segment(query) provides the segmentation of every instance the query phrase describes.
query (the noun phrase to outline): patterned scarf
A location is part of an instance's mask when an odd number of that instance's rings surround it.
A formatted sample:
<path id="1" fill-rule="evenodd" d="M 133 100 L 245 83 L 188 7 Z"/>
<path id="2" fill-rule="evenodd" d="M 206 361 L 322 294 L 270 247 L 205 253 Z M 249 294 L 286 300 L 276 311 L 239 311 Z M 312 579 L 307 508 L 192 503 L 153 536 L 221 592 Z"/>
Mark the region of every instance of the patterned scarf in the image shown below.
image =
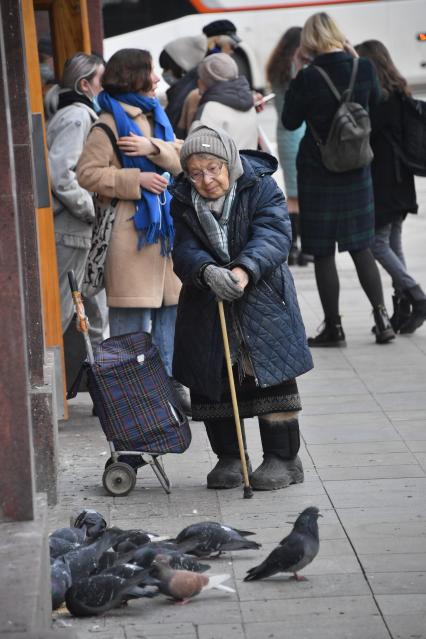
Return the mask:
<path id="1" fill-rule="evenodd" d="M 235 182 L 224 198 L 220 198 L 220 203 L 216 200 L 207 200 L 201 197 L 193 186 L 191 194 L 193 204 L 200 224 L 207 237 L 211 247 L 221 262 L 225 264 L 230 262 L 230 258 L 228 246 L 228 227 L 229 215 L 235 198 L 236 188 Z M 218 211 L 218 203 L 221 207 Z"/>
<path id="2" fill-rule="evenodd" d="M 133 218 L 135 229 L 138 235 L 138 251 L 147 244 L 154 244 L 161 240 L 161 255 L 166 256 L 170 255 L 173 244 L 174 232 L 173 222 L 170 212 L 170 203 L 171 197 L 167 189 L 161 196 L 141 189 L 141 198 L 135 201 L 135 214 Z M 120 102 L 140 108 L 143 113 L 153 112 L 154 126 L 154 137 L 167 141 L 175 140 L 172 127 L 166 115 L 157 98 L 152 98 L 133 93 L 120 94 L 113 97 L 104 91 L 98 95 L 98 102 L 102 109 L 112 114 L 116 124 L 119 137 L 127 136 L 132 132 L 140 136 L 144 135 L 139 127 L 121 106 Z M 161 174 L 164 170 L 156 165 L 145 156 L 130 157 L 121 152 L 123 168 L 138 168 L 142 171 L 155 172 Z"/>

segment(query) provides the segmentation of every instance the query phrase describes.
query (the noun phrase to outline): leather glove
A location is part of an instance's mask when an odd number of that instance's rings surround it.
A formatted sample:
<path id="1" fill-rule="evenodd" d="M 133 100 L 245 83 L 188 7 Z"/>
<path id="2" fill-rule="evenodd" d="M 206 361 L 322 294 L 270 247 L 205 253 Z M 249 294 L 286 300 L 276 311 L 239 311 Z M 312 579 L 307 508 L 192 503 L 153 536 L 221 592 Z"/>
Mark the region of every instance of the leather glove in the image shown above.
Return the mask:
<path id="1" fill-rule="evenodd" d="M 230 270 L 213 265 L 208 265 L 205 269 L 203 275 L 204 281 L 217 296 L 220 299 L 230 302 L 239 298 L 243 295 L 244 291 L 238 284 L 239 280 Z"/>

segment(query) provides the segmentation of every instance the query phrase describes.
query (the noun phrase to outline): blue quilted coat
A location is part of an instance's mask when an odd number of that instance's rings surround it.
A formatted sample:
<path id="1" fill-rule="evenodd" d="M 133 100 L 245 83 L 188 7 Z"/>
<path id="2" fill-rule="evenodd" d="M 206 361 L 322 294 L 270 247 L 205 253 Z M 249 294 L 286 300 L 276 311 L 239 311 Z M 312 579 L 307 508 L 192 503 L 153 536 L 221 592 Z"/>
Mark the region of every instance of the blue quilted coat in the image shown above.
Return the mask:
<path id="1" fill-rule="evenodd" d="M 277 163 L 273 157 L 257 151 L 245 151 L 240 153 L 245 173 L 238 179 L 236 196 L 229 220 L 228 235 L 231 260 L 229 267 L 242 266 L 250 275 L 250 282 L 241 299 L 225 306 L 228 327 L 233 326 L 239 331 L 247 354 L 251 361 L 257 382 L 262 387 L 269 387 L 307 372 L 313 365 L 298 304 L 293 280 L 286 261 L 291 243 L 291 228 L 284 196 L 271 175 L 276 171 Z M 183 283 L 177 313 L 173 367 L 173 376 L 192 390 L 213 400 L 218 401 L 226 383 L 222 337 L 215 295 L 199 279 L 200 268 L 208 262 L 222 265 L 205 238 L 192 205 L 190 184 L 182 174 L 173 187 L 172 211 L 176 232 L 173 254 L 174 270 Z"/>

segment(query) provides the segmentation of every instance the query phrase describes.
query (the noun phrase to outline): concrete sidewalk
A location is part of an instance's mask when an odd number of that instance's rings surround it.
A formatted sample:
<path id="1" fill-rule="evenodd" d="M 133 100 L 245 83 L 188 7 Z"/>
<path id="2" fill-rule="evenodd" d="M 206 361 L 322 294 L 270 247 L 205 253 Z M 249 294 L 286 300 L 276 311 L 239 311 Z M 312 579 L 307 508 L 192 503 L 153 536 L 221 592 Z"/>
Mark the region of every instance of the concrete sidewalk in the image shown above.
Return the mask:
<path id="1" fill-rule="evenodd" d="M 192 425 L 193 444 L 183 456 L 168 455 L 163 460 L 173 484 L 172 494 L 166 497 L 149 468 L 141 471 L 134 491 L 126 498 L 112 498 L 105 495 L 101 483 L 103 465 L 107 457 L 107 446 L 97 419 L 91 416 L 89 397 L 82 395 L 70 403 L 71 420 L 60 427 L 60 444 L 62 453 L 60 506 L 51 512 L 51 527 L 66 525 L 72 508 L 93 507 L 106 515 L 110 523 L 126 527 L 139 527 L 159 533 L 174 534 L 190 523 L 208 518 L 257 532 L 255 539 L 263 544 L 261 551 L 234 553 L 210 562 L 214 573 L 230 572 L 237 594 L 229 596 L 208 591 L 186 606 L 173 605 L 161 596 L 152 601 L 131 602 L 128 607 L 98 619 L 74 620 L 63 610 L 57 616 L 55 627 L 71 625 L 85 639 L 99 632 L 103 639 L 258 639 L 305 638 L 364 639 L 426 639 L 426 324 L 414 336 L 401 336 L 389 345 L 376 345 L 370 330 L 373 322 L 368 302 L 360 290 L 350 258 L 339 257 L 341 280 L 341 307 L 348 344 L 347 349 L 314 350 L 315 370 L 299 379 L 303 406 L 301 421 L 303 440 L 302 457 L 306 475 L 306 483 L 271 493 L 255 493 L 252 500 L 242 500 L 242 489 L 219 492 L 205 490 L 205 476 L 214 463 L 201 423 Z M 310 581 L 297 583 L 280 575 L 263 582 L 243 583 L 244 572 L 267 554 L 290 530 L 289 523 L 308 505 L 318 505 L 324 517 L 319 520 L 321 544 L 319 557 L 303 572 Z M 411 272 L 426 286 L 426 261 L 423 254 L 426 236 L 426 212 L 423 206 L 422 216 L 409 216 L 405 228 L 405 245 Z M 308 334 L 314 334 L 322 316 L 311 265 L 293 270 Z M 261 448 L 255 419 L 247 424 L 249 448 L 254 467 L 261 461 Z M 426 180 L 419 183 L 419 199 L 426 204 Z M 389 307 L 391 291 L 388 275 L 382 274 Z"/>

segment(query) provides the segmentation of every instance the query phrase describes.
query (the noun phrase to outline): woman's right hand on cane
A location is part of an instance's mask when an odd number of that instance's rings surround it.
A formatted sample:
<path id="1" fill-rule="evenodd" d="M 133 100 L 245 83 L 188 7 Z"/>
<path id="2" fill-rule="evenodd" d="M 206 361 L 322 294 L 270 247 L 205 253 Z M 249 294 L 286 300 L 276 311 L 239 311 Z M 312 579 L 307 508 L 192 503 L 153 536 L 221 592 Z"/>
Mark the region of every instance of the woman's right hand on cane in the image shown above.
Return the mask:
<path id="1" fill-rule="evenodd" d="M 154 172 L 140 172 L 140 186 L 144 189 L 158 195 L 162 194 L 166 189 L 168 185 L 168 181 L 160 175 Z"/>
<path id="2" fill-rule="evenodd" d="M 225 268 L 213 265 L 208 265 L 205 269 L 203 275 L 205 282 L 216 295 L 219 299 L 230 302 L 239 298 L 243 295 L 244 291 L 242 287 L 239 284 L 239 278 L 231 271 Z"/>

